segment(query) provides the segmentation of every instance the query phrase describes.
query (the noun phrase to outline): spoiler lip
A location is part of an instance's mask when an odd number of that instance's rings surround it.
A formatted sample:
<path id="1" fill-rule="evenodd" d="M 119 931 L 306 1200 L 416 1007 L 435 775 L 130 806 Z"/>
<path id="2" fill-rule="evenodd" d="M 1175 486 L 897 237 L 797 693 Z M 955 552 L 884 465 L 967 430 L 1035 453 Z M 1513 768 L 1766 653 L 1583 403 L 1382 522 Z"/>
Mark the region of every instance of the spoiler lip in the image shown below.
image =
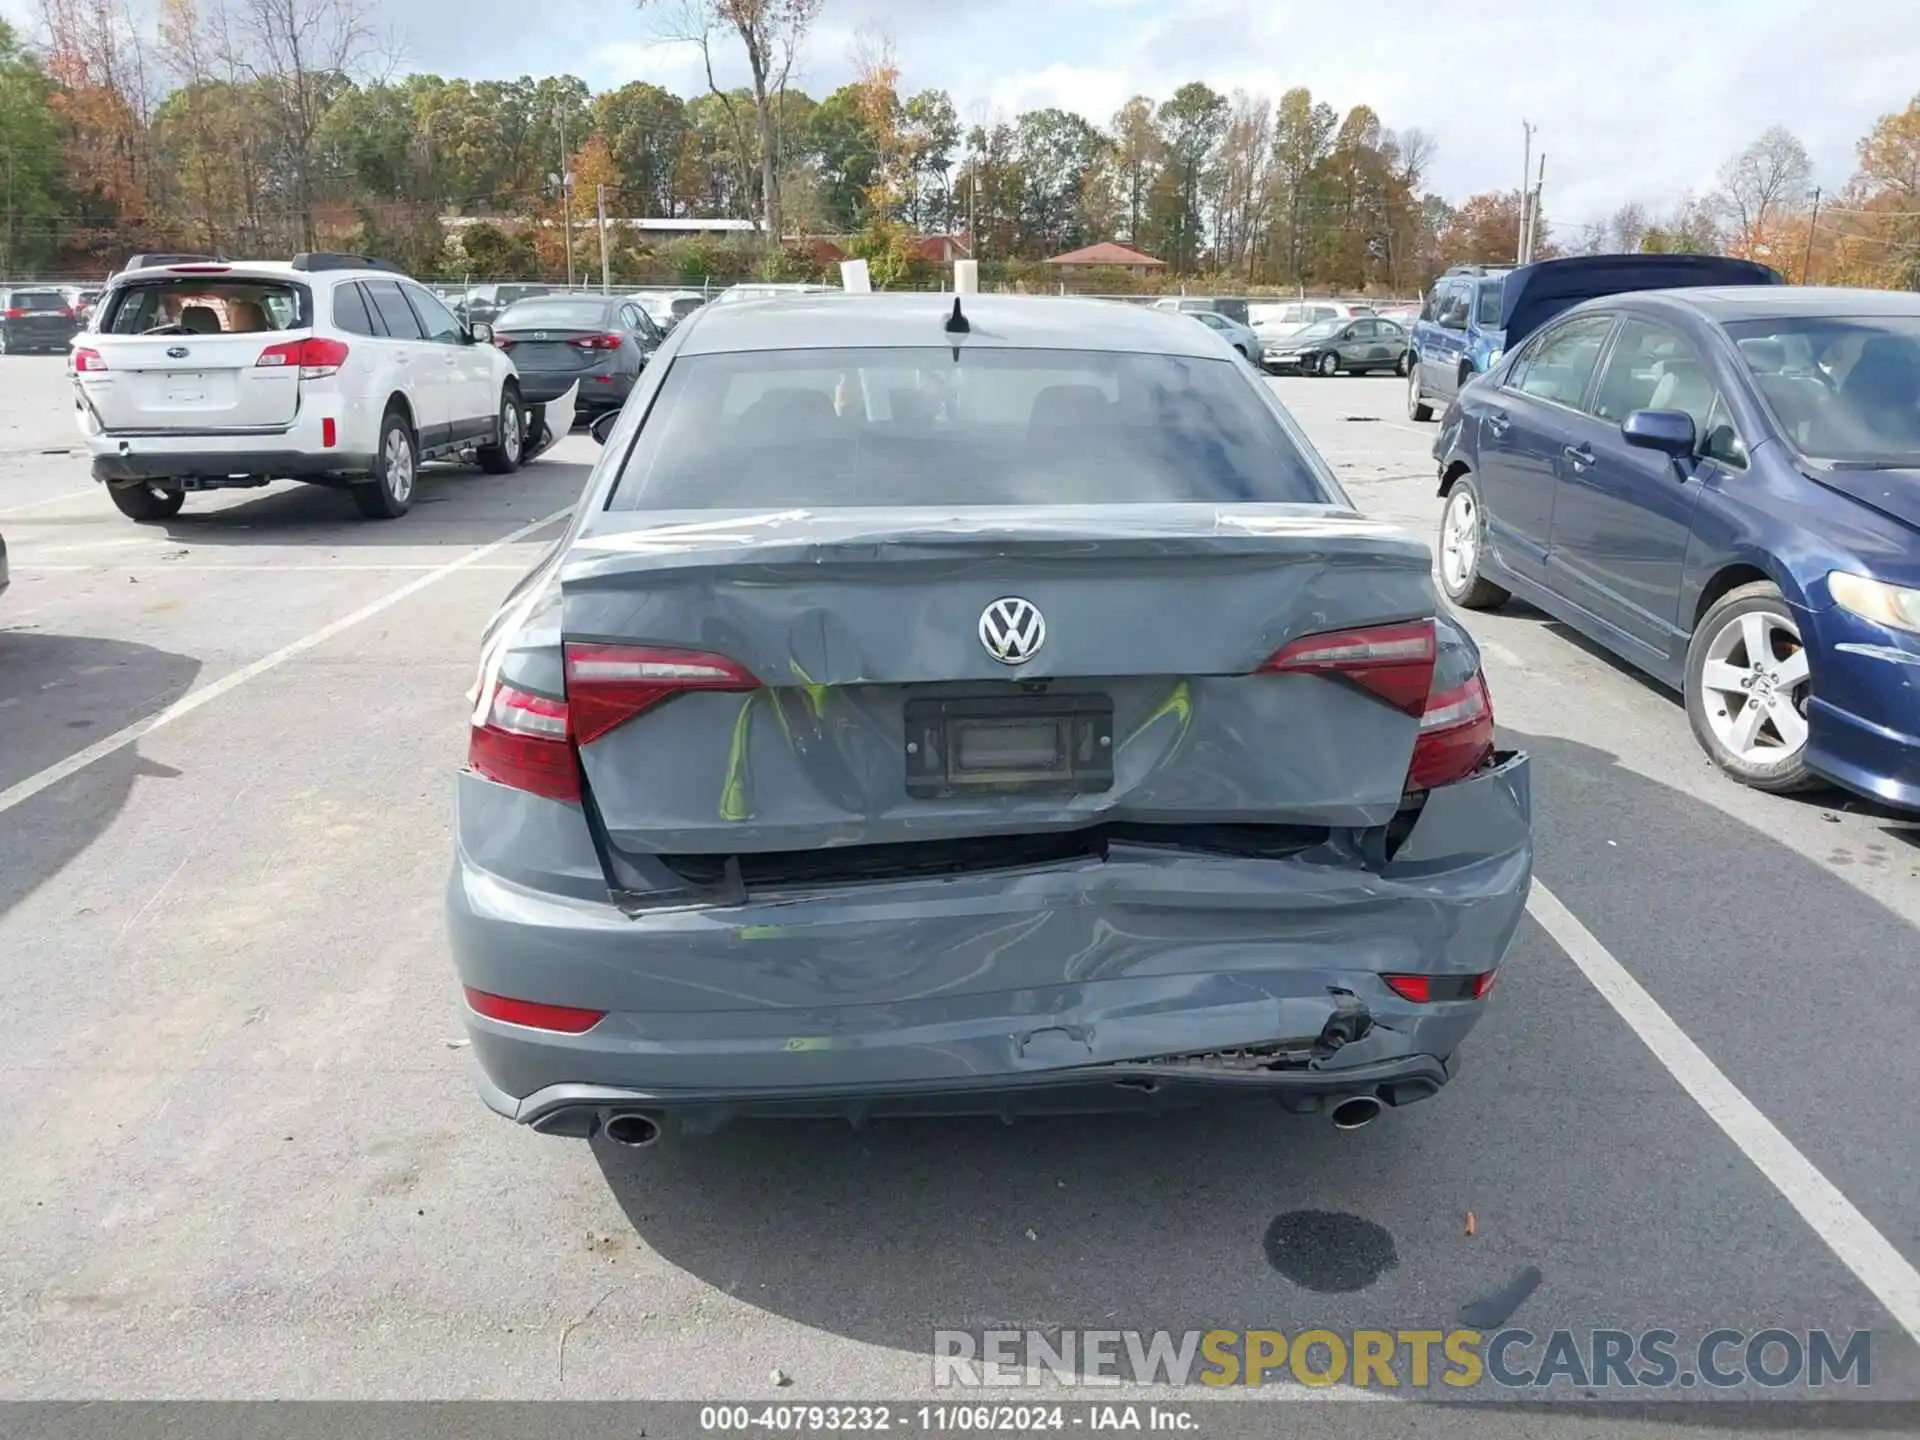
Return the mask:
<path id="1" fill-rule="evenodd" d="M 1510 351 L 1535 330 L 1565 310 L 1583 301 L 1634 292 L 1712 286 L 1785 285 L 1781 273 L 1758 262 L 1729 257 L 1689 254 L 1624 254 L 1599 256 L 1579 256 L 1540 261 L 1508 271 L 1504 278 L 1499 328 L 1504 332 L 1504 348 Z"/>

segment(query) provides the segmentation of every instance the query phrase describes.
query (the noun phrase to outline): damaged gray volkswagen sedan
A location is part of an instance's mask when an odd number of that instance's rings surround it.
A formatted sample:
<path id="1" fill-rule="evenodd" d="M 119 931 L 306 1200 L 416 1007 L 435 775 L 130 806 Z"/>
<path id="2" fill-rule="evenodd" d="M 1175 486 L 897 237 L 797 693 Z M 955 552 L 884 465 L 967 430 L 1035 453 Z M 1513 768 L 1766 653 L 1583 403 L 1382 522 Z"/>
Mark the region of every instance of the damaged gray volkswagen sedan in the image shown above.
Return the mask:
<path id="1" fill-rule="evenodd" d="M 1216 335 L 1180 316 L 1095 300 L 826 294 L 696 311 L 663 345 L 610 434 L 568 531 L 489 622 L 459 785 L 448 926 L 484 1101 L 538 1131 L 642 1145 L 745 1115 L 997 1114 L 1158 1106 L 1251 1091 L 1350 1128 L 1435 1093 L 1453 1076 L 1523 910 L 1533 868 L 1527 758 L 1499 751 L 1476 646 L 1437 602 L 1425 542 L 1362 517 L 1265 384 Z"/>

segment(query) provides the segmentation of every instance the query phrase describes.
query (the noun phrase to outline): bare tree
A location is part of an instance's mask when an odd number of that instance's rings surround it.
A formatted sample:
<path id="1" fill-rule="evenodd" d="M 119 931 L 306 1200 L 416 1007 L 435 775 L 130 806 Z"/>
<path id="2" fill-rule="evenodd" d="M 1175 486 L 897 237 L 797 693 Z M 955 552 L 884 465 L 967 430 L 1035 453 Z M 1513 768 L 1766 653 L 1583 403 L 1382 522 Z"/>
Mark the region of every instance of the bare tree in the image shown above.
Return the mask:
<path id="1" fill-rule="evenodd" d="M 1640 252 L 1651 226 L 1644 209 L 1638 202 L 1628 201 L 1619 207 L 1608 222 L 1608 238 L 1618 252 Z"/>
<path id="2" fill-rule="evenodd" d="M 824 0 L 635 0 L 640 9 L 673 7 L 661 36 L 667 39 L 699 46 L 709 91 L 722 102 L 738 130 L 733 94 L 718 85 L 714 67 L 714 47 L 717 40 L 731 33 L 739 42 L 750 73 L 759 149 L 761 217 L 766 245 L 776 248 L 781 241 L 779 100 L 803 43 Z"/>
<path id="3" fill-rule="evenodd" d="M 1720 172 L 1716 208 L 1734 229 L 1734 242 L 1746 248 L 1763 242 L 1770 223 L 1801 208 L 1808 195 L 1811 181 L 1811 163 L 1803 144 L 1783 126 L 1772 126 L 1724 164 Z"/>
<path id="4" fill-rule="evenodd" d="M 374 28 L 367 0 L 238 0 L 233 24 L 244 73 L 258 84 L 273 112 L 283 161 L 290 175 L 304 249 L 316 249 L 314 155 L 316 136 L 329 108 L 352 79 L 390 67 L 395 57 Z"/>

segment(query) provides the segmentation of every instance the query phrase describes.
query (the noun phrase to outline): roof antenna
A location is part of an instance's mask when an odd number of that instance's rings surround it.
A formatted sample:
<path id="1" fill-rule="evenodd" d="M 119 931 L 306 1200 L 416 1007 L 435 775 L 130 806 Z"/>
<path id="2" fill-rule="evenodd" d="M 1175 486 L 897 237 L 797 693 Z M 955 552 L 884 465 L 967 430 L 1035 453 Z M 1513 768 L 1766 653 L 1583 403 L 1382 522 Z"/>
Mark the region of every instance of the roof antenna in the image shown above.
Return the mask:
<path id="1" fill-rule="evenodd" d="M 970 333 L 970 324 L 962 312 L 961 302 L 957 294 L 954 300 L 952 313 L 945 322 L 944 329 L 947 333 L 954 334 Z"/>

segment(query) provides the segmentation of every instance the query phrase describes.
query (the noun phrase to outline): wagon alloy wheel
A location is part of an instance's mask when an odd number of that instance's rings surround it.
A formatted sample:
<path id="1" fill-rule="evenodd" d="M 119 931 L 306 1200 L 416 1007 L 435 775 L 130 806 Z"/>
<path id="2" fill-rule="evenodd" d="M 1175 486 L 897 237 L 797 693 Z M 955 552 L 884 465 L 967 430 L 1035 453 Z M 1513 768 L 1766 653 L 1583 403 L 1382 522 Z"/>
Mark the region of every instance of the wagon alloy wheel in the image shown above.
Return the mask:
<path id="1" fill-rule="evenodd" d="M 1739 759 L 1749 764 L 1766 763 L 1797 754 L 1807 743 L 1808 662 L 1796 628 L 1786 616 L 1748 611 L 1723 625 L 1710 643 L 1701 682 L 1707 694 L 1707 718 L 1717 738 Z"/>
<path id="2" fill-rule="evenodd" d="M 1737 588 L 1705 615 L 1689 648 L 1686 684 L 1689 716 L 1698 739 L 1720 767 L 1746 784 L 1776 792 L 1802 788 L 1815 781 L 1807 766 L 1811 680 L 1810 658 L 1793 614 L 1775 586 L 1763 582 Z"/>

